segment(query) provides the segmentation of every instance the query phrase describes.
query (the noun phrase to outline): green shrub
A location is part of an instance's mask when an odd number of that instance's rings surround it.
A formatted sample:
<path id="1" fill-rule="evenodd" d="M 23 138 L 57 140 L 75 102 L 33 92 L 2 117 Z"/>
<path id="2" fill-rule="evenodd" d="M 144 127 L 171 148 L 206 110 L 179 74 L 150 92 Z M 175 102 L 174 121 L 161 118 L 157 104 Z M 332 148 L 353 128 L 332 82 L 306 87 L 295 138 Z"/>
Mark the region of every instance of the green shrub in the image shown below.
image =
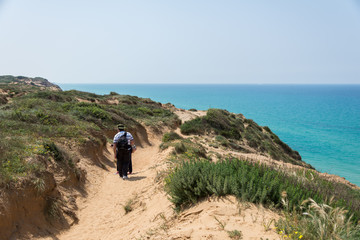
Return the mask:
<path id="1" fill-rule="evenodd" d="M 204 117 L 207 123 L 208 124 L 214 129 L 216 133 L 226 137 L 228 138 L 237 139 L 241 139 L 241 131 L 243 131 L 244 127 L 242 119 L 234 114 L 229 112 L 225 110 L 217 109 L 209 109 L 207 112 L 206 116 Z"/>
<path id="2" fill-rule="evenodd" d="M 227 147 L 229 144 L 229 142 L 224 136 L 218 135 L 215 137 L 215 140 L 221 144 L 223 146 Z"/>
<path id="3" fill-rule="evenodd" d="M 180 154 L 185 153 L 187 149 L 185 145 L 181 142 L 179 142 L 175 144 L 175 149 L 176 153 Z"/>
<path id="4" fill-rule="evenodd" d="M 336 193 L 332 206 L 337 207 L 344 207 L 354 214 L 354 222 L 360 220 L 360 191 L 352 189 L 342 184 L 330 182 L 317 177 L 311 181 L 304 181 L 295 176 L 291 176 L 283 172 L 279 172 L 264 165 L 253 164 L 248 162 L 235 159 L 228 160 L 215 163 L 207 161 L 196 161 L 184 162 L 169 175 L 166 179 L 166 188 L 175 206 L 178 210 L 191 203 L 195 203 L 200 199 L 204 197 L 214 195 L 218 196 L 233 195 L 240 199 L 251 202 L 278 207 L 282 207 L 281 200 L 281 193 L 286 192 L 290 200 L 288 204 L 289 208 L 299 210 L 300 203 L 306 199 L 311 198 L 318 202 L 325 202 L 329 199 Z"/>
<path id="5" fill-rule="evenodd" d="M 256 130 L 261 132 L 262 130 L 262 128 L 255 122 L 251 119 L 246 119 L 243 121 L 249 125 L 248 127 L 252 127 L 252 128 L 256 129 Z"/>
<path id="6" fill-rule="evenodd" d="M 185 158 L 185 159 L 190 158 L 205 158 L 206 160 L 207 156 L 206 149 L 200 144 L 194 142 L 189 139 L 181 139 L 181 141 L 168 142 L 163 144 L 162 149 L 163 149 L 169 146 L 174 146 L 175 149 L 173 153 L 175 155 L 173 160 L 180 161 Z"/>
<path id="7" fill-rule="evenodd" d="M 264 126 L 263 128 L 269 133 L 272 134 L 272 132 L 268 126 Z"/>
<path id="8" fill-rule="evenodd" d="M 47 113 L 43 111 L 38 111 L 34 114 L 36 114 L 36 117 L 39 121 L 39 123 L 47 125 L 58 125 L 58 120 L 56 116 L 52 114 Z"/>
<path id="9" fill-rule="evenodd" d="M 184 134 L 188 135 L 191 134 L 204 134 L 206 130 L 205 123 L 203 120 L 204 119 L 199 117 L 189 121 L 188 121 L 184 123 L 180 126 L 181 133 Z"/>
<path id="10" fill-rule="evenodd" d="M 163 143 L 160 144 L 159 147 L 161 150 L 164 150 L 168 148 L 169 146 L 169 145 L 163 142 Z"/>
<path id="11" fill-rule="evenodd" d="M 75 105 L 72 110 L 76 116 L 77 116 L 81 119 L 88 119 L 89 116 L 97 119 L 106 120 L 111 120 L 110 115 L 108 112 L 101 108 L 101 106 L 97 104 L 91 103 L 79 103 Z"/>
<path id="12" fill-rule="evenodd" d="M 205 117 L 199 117 L 192 120 L 188 121 L 181 125 L 181 132 L 184 134 L 203 134 L 211 132 L 215 132 L 216 134 L 221 135 L 225 137 L 238 140 L 242 138 L 241 133 L 243 131 L 244 127 L 242 119 L 240 117 L 225 110 L 217 109 L 209 109 Z"/>
<path id="13" fill-rule="evenodd" d="M 152 112 L 149 108 L 145 107 L 139 107 L 138 110 L 144 114 L 146 114 L 152 116 L 154 115 L 153 110 Z"/>
<path id="14" fill-rule="evenodd" d="M 179 121 L 178 117 L 167 109 L 162 109 L 158 104 L 152 105 L 154 102 L 144 103 L 139 99 L 137 100 L 135 99 L 132 98 L 124 100 L 130 105 L 124 104 L 119 104 L 113 108 L 120 110 L 123 114 L 125 113 L 126 115 L 139 120 L 150 126 L 154 126 L 160 123 L 170 126 L 178 125 L 177 122 Z"/>
<path id="15" fill-rule="evenodd" d="M 162 140 L 163 142 L 167 142 L 179 139 L 181 139 L 183 138 L 176 133 L 174 132 L 168 132 L 170 133 L 165 133 L 163 136 Z"/>

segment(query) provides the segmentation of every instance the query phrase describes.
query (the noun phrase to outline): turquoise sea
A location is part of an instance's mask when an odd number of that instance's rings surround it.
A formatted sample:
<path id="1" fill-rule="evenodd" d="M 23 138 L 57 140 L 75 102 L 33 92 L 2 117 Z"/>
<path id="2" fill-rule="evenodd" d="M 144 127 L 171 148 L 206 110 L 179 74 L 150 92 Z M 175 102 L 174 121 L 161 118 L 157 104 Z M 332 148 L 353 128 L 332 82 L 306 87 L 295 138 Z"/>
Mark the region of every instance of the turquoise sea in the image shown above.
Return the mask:
<path id="1" fill-rule="evenodd" d="M 133 84 L 58 84 L 64 90 L 74 89 L 99 94 L 108 94 L 112 91 L 121 94 L 125 94 L 148 98 L 164 103 L 170 102 L 177 107 L 186 109 L 195 108 L 201 110 L 205 110 L 209 108 L 221 108 L 236 113 L 242 113 L 247 118 L 252 119 L 260 125 L 267 126 L 292 148 L 298 151 L 304 160 L 312 165 L 319 171 L 339 175 L 360 186 L 360 85 L 215 85 Z"/>

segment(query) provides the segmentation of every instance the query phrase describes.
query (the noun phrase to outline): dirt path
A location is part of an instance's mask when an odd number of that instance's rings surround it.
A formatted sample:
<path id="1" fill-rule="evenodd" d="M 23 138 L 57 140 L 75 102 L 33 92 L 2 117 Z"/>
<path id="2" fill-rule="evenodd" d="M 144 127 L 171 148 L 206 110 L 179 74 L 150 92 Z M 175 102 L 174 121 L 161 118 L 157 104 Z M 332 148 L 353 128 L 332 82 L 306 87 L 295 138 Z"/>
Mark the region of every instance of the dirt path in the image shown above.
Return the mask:
<path id="1" fill-rule="evenodd" d="M 125 214 L 124 206 L 131 200 L 135 203 L 139 203 L 149 198 L 152 191 L 148 191 L 154 187 L 154 179 L 156 176 L 156 167 L 160 166 L 167 154 L 166 152 L 159 153 L 159 140 L 155 140 L 152 145 L 144 148 L 140 148 L 137 152 L 133 154 L 133 165 L 134 173 L 129 175 L 130 179 L 125 181 L 118 176 L 115 168 L 109 168 L 107 172 L 95 167 L 90 167 L 88 174 L 90 184 L 88 184 L 88 197 L 83 199 L 78 200 L 79 210 L 77 214 L 79 220 L 78 224 L 72 226 L 70 230 L 62 232 L 56 239 L 74 239 L 78 240 L 83 239 L 132 239 L 125 236 L 129 236 L 140 234 L 139 228 L 140 222 L 135 223 L 130 225 L 125 223 L 131 222 L 131 214 Z M 112 149 L 108 145 L 108 150 L 105 154 L 107 158 L 113 159 Z M 138 218 L 141 222 L 141 216 L 134 216 Z"/>

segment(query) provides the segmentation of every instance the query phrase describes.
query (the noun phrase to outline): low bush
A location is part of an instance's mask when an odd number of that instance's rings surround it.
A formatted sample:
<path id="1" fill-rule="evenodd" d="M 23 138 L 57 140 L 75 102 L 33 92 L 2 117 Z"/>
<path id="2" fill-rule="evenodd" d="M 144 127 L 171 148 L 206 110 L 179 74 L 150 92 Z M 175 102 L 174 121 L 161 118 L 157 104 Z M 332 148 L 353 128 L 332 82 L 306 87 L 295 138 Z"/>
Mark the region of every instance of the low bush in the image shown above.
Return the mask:
<path id="1" fill-rule="evenodd" d="M 187 149 L 183 142 L 179 142 L 175 144 L 175 150 L 177 154 L 181 154 L 186 152 Z"/>
<path id="2" fill-rule="evenodd" d="M 162 138 L 162 140 L 164 143 L 167 142 L 174 141 L 172 140 L 182 139 L 182 137 L 176 133 L 174 132 L 168 132 L 170 133 L 165 133 Z"/>
<path id="3" fill-rule="evenodd" d="M 152 126 L 156 125 L 160 123 L 170 126 L 178 125 L 179 120 L 177 116 L 170 111 L 166 109 L 161 108 L 159 105 L 154 102 L 149 101 L 149 103 L 145 103 L 138 99 L 137 102 L 132 102 L 136 100 L 134 100 L 131 98 L 123 101 L 130 101 L 129 105 L 125 104 L 120 104 L 112 107 L 119 110 L 127 115 L 132 117 L 143 122 L 147 125 Z"/>
<path id="4" fill-rule="evenodd" d="M 99 105 L 94 103 L 86 103 L 82 102 L 84 103 L 79 103 L 74 105 L 71 110 L 72 110 L 73 113 L 81 119 L 85 119 L 86 120 L 90 115 L 90 117 L 94 117 L 96 119 L 106 120 L 110 120 L 110 114 Z"/>
<path id="5" fill-rule="evenodd" d="M 174 147 L 174 151 L 172 153 L 172 161 L 177 163 L 182 161 L 182 159 L 193 158 L 207 159 L 207 154 L 206 150 L 201 144 L 197 143 L 194 142 L 189 139 L 180 138 L 182 139 L 178 139 L 170 141 L 164 142 L 160 145 L 160 149 L 162 150 L 166 149 L 171 146 Z"/>
<path id="6" fill-rule="evenodd" d="M 188 121 L 184 123 L 180 126 L 181 133 L 186 135 L 193 134 L 197 134 L 202 135 L 200 134 L 205 134 L 206 130 L 207 130 L 203 118 L 198 117 L 190 121 Z"/>
<path id="7" fill-rule="evenodd" d="M 139 111 L 144 114 L 148 115 L 153 116 L 154 114 L 152 110 L 146 107 L 139 107 L 138 110 Z"/>
<path id="8" fill-rule="evenodd" d="M 221 144 L 223 146 L 227 147 L 229 144 L 229 142 L 224 136 L 218 135 L 215 137 L 215 140 Z"/>
<path id="9" fill-rule="evenodd" d="M 217 109 L 209 109 L 206 114 L 205 119 L 206 123 L 214 129 L 216 134 L 219 134 L 225 137 L 239 140 L 240 138 L 241 140 L 241 132 L 242 132 L 244 128 L 243 119 L 238 116 L 225 110 Z"/>
<path id="10" fill-rule="evenodd" d="M 316 178 L 311 181 L 306 181 L 300 180 L 295 176 L 291 176 L 283 172 L 279 172 L 264 165 L 254 164 L 236 159 L 230 159 L 215 163 L 207 161 L 196 161 L 184 162 L 171 173 L 166 180 L 166 188 L 177 210 L 191 203 L 195 203 L 200 199 L 204 197 L 214 195 L 219 196 L 230 195 L 234 195 L 238 198 L 250 202 L 281 207 L 281 193 L 286 192 L 290 199 L 288 204 L 289 208 L 299 210 L 300 203 L 309 198 L 321 203 L 325 202 L 332 197 L 336 192 L 332 206 L 337 207 L 344 207 L 354 214 L 354 222 L 360 220 L 360 191 L 352 189 L 342 184 L 327 181 L 320 178 Z M 339 195 L 337 189 L 343 189 Z"/>
<path id="11" fill-rule="evenodd" d="M 238 116 L 225 110 L 217 109 L 208 109 L 206 116 L 196 118 L 192 120 L 188 121 L 181 125 L 181 132 L 184 134 L 204 134 L 213 132 L 216 134 L 221 135 L 228 138 L 235 139 L 241 139 L 241 132 L 244 128 L 242 119 Z"/>

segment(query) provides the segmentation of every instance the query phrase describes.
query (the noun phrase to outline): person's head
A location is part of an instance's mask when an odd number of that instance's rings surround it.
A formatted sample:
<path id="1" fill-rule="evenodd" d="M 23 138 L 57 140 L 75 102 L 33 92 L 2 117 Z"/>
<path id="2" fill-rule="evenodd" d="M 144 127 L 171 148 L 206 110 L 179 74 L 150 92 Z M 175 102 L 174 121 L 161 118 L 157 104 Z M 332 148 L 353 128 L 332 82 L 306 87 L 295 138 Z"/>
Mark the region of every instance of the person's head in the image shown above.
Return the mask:
<path id="1" fill-rule="evenodd" d="M 118 124 L 118 126 L 117 126 L 119 131 L 124 131 L 125 130 L 125 126 L 122 124 Z"/>

